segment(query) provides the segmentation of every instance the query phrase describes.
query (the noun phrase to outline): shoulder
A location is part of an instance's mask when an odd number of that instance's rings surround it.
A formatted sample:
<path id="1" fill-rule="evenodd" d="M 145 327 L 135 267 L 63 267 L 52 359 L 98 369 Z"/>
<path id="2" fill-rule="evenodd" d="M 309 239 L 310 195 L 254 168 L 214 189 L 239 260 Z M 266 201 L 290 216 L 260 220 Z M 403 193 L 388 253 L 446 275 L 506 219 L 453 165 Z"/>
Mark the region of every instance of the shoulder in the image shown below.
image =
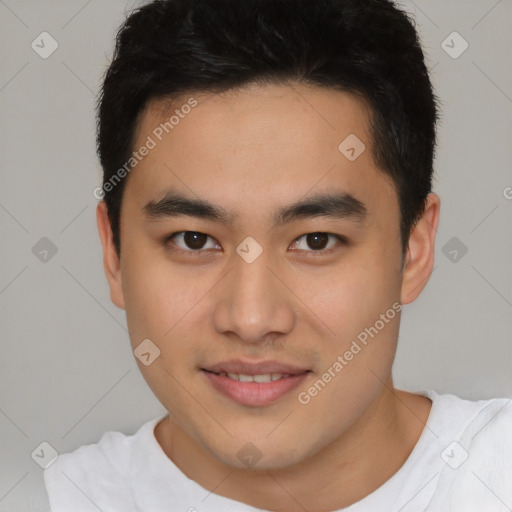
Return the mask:
<path id="1" fill-rule="evenodd" d="M 502 442 L 506 444 L 510 443 L 512 438 L 512 398 L 496 398 L 480 400 L 471 400 L 461 398 L 452 394 L 437 395 L 438 411 L 442 422 L 459 422 L 459 429 L 460 441 L 469 446 L 484 442 L 496 444 Z"/>
<path id="2" fill-rule="evenodd" d="M 487 459 L 493 460 L 496 465 L 504 457 L 502 463 L 512 469 L 512 398 L 498 398 L 479 400 L 464 399 L 452 394 L 438 395 L 434 393 L 435 397 L 436 417 L 436 426 L 441 434 L 447 433 L 446 441 L 451 441 L 466 452 L 467 458 L 479 463 Z"/>
<path id="3" fill-rule="evenodd" d="M 503 503 L 512 503 L 512 421 L 512 398 L 498 398 L 483 400 L 467 400 L 451 395 L 439 395 L 438 400 L 440 417 L 444 415 L 444 421 L 458 423 L 457 428 L 451 431 L 451 439 L 444 439 L 443 449 L 439 455 L 444 463 L 440 473 L 434 497 L 427 511 L 449 510 L 466 512 L 484 510 L 491 512 L 500 510 Z"/>
<path id="4" fill-rule="evenodd" d="M 114 504 L 124 510 L 130 511 L 130 477 L 131 459 L 138 445 L 151 433 L 154 426 L 160 418 L 143 424 L 134 435 L 126 435 L 120 432 L 110 431 L 105 433 L 97 443 L 82 446 L 72 452 L 61 454 L 44 472 L 44 479 L 46 488 L 52 508 L 52 512 L 58 512 L 68 510 L 96 510 L 100 503 L 107 507 Z"/>
<path id="5" fill-rule="evenodd" d="M 498 398 L 489 400 L 483 400 L 476 402 L 483 406 L 468 425 L 461 437 L 460 443 L 467 448 L 468 458 L 472 458 L 476 468 L 484 472 L 493 472 L 500 471 L 506 473 L 509 479 L 508 487 L 512 489 L 510 485 L 512 481 L 512 398 Z"/>

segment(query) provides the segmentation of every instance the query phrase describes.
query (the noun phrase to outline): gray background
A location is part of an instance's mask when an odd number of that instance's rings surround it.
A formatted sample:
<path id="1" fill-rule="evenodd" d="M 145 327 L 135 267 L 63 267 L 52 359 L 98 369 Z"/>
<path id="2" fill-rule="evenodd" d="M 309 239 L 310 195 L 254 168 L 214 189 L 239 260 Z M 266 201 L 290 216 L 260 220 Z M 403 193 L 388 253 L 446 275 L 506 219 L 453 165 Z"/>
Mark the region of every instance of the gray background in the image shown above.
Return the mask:
<path id="1" fill-rule="evenodd" d="M 2 241 L 0 275 L 0 511 L 47 511 L 42 484 L 42 471 L 30 455 L 43 440 L 62 453 L 96 441 L 109 429 L 132 434 L 144 422 L 165 412 L 142 379 L 130 349 L 124 313 L 110 302 L 96 226 L 94 188 L 100 184 L 100 170 L 94 147 L 94 103 L 100 80 L 112 53 L 114 32 L 135 2 L 119 0 L 28 1 L 0 0 L 1 52 L 0 98 L 2 131 L 1 148 L 0 226 Z M 512 395 L 512 239 L 512 187 L 512 145 L 511 0 L 418 0 L 399 3 L 415 17 L 442 109 L 434 189 L 442 199 L 441 222 L 438 230 L 435 271 L 418 301 L 405 307 L 394 374 L 397 387 L 412 390 L 432 389 L 473 399 Z M 51 56 L 44 60 L 30 46 L 43 30 L 50 33 L 60 46 Z M 467 50 L 456 59 L 448 55 L 440 44 L 455 30 L 470 44 Z M 34 254 L 33 247 L 45 236 L 58 248 L 55 255 Z M 458 51 L 461 42 L 447 40 Z M 468 251 L 462 255 L 462 243 Z"/>

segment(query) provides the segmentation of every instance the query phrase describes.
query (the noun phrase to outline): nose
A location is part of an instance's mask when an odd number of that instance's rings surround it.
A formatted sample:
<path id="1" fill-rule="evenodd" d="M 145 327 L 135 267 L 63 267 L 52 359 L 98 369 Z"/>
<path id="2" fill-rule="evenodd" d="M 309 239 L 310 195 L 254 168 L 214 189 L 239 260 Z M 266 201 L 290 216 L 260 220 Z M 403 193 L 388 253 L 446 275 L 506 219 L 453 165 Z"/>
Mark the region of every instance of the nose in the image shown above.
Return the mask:
<path id="1" fill-rule="evenodd" d="M 252 263 L 248 263 L 238 256 L 234 256 L 234 267 L 216 289 L 216 304 L 213 318 L 215 329 L 222 334 L 236 334 L 239 339 L 247 343 L 258 343 L 272 335 L 287 334 L 292 331 L 296 318 L 292 302 L 293 295 L 278 277 L 279 273 L 264 256 L 265 252 Z"/>

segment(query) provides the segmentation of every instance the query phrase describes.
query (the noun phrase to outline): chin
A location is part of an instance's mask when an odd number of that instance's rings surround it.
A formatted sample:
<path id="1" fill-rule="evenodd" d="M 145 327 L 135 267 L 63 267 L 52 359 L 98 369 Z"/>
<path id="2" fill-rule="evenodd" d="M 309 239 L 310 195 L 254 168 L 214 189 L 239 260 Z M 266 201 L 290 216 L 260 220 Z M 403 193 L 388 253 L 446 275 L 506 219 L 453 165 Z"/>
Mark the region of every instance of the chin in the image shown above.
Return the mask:
<path id="1" fill-rule="evenodd" d="M 290 442 L 290 438 L 276 436 L 275 440 L 270 440 L 263 438 L 251 440 L 245 439 L 239 439 L 231 441 L 227 446 L 210 448 L 211 453 L 219 460 L 226 465 L 240 469 L 245 469 L 256 473 L 259 471 L 273 471 L 288 468 L 303 461 L 307 456 L 302 449 L 299 453 L 297 450 L 297 443 Z M 288 438 L 288 443 L 284 441 Z"/>

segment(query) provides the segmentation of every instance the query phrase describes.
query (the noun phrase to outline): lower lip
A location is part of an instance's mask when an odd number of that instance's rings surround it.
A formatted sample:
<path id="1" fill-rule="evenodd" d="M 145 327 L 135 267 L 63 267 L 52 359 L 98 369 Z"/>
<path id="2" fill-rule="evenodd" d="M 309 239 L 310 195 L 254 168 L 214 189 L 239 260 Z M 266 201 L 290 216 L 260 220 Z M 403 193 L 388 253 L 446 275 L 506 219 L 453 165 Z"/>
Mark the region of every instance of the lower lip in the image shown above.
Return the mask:
<path id="1" fill-rule="evenodd" d="M 221 376 L 214 373 L 203 370 L 202 371 L 214 388 L 233 400 L 242 405 L 251 406 L 262 406 L 270 404 L 277 400 L 299 386 L 311 372 L 309 372 L 284 378 L 274 381 L 262 383 L 252 382 L 241 382 L 230 378 L 226 376 Z"/>

